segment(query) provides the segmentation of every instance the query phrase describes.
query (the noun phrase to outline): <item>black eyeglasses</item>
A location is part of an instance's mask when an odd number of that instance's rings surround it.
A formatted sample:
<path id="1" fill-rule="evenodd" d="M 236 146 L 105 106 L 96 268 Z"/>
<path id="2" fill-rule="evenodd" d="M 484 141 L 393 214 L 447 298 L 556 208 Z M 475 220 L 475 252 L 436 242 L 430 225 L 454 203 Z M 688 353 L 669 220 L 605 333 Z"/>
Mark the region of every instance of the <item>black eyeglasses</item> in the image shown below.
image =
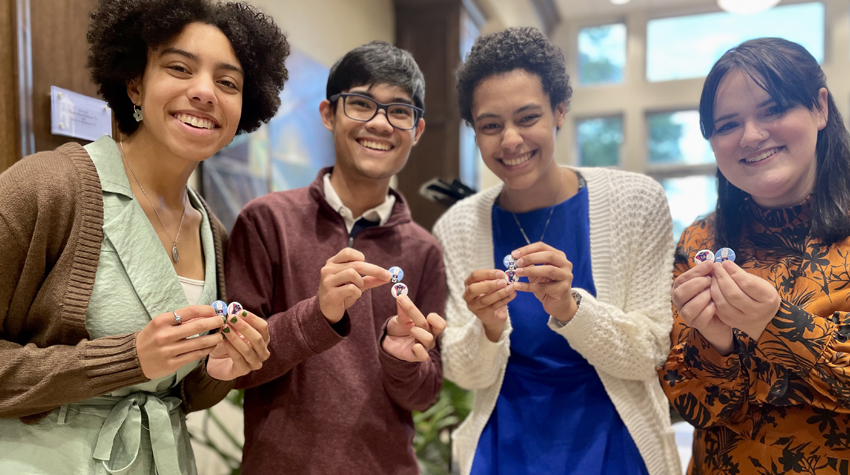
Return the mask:
<path id="1" fill-rule="evenodd" d="M 354 121 L 369 122 L 377 115 L 380 110 L 384 110 L 388 121 L 393 127 L 404 130 L 410 130 L 416 127 L 420 119 L 424 114 L 424 109 L 409 104 L 399 103 L 382 104 L 367 96 L 354 93 L 339 93 L 329 97 L 330 102 L 335 102 L 338 98 L 343 98 L 343 110 L 345 115 Z"/>

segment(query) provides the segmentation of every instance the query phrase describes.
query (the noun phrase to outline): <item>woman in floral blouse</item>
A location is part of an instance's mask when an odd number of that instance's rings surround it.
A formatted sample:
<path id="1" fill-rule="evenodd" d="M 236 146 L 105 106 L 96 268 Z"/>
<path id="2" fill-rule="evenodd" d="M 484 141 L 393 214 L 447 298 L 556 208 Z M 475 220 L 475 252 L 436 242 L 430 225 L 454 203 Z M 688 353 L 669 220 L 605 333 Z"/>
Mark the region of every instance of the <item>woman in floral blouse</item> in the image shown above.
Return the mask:
<path id="1" fill-rule="evenodd" d="M 664 390 L 678 412 L 696 428 L 690 474 L 847 474 L 850 469 L 850 335 L 850 150 L 850 139 L 816 60 L 800 45 L 774 37 L 748 41 L 727 52 L 714 66 L 706 80 L 700 103 L 700 124 L 716 155 L 719 199 L 715 213 L 690 225 L 677 246 L 673 299 L 675 322 L 672 334 L 673 349 L 659 372 Z M 736 261 L 695 263 L 693 257 L 699 250 L 732 248 L 737 255 Z"/>

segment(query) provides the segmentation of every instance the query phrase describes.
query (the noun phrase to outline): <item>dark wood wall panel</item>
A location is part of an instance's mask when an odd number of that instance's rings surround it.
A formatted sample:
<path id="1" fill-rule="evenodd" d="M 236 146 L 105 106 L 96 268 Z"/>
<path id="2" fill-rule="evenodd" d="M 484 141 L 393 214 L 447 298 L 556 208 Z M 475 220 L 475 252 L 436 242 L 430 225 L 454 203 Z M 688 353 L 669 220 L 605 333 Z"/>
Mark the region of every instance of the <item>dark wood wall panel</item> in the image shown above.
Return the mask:
<path id="1" fill-rule="evenodd" d="M 88 50 L 86 35 L 90 21 L 90 14 L 96 4 L 96 0 L 30 0 L 31 10 L 30 14 L 32 33 L 31 49 L 32 53 L 32 128 L 36 151 L 53 150 L 64 143 L 75 140 L 68 137 L 51 135 L 50 130 L 50 86 L 57 86 L 82 94 L 98 98 L 96 87 L 90 78 L 90 74 L 86 65 Z M 77 141 L 84 144 L 88 141 Z"/>
<path id="2" fill-rule="evenodd" d="M 20 152 L 17 104 L 17 88 L 15 71 L 17 70 L 15 48 L 16 48 L 15 3 L 9 0 L 3 0 L 0 4 L 0 173 L 20 159 Z"/>
<path id="3" fill-rule="evenodd" d="M 436 220 L 446 210 L 443 206 L 429 201 L 419 196 L 418 189 L 425 182 L 435 177 L 451 178 L 459 175 L 459 151 L 460 121 L 455 91 L 455 72 L 460 62 L 460 18 L 462 5 L 460 0 L 396 0 L 396 45 L 412 53 L 424 74 L 426 82 L 425 114 L 426 130 L 419 143 L 413 150 L 404 170 L 398 175 L 398 188 L 408 200 L 413 218 L 417 223 L 430 230 Z"/>

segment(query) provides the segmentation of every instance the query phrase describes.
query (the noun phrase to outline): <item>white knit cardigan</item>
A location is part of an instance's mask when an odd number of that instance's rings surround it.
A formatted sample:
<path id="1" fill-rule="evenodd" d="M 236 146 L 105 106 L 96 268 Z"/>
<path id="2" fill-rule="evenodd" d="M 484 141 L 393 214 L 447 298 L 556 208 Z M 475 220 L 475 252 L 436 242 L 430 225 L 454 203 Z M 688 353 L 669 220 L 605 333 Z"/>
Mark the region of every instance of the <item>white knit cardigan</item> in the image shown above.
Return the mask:
<path id="1" fill-rule="evenodd" d="M 674 249 L 670 214 L 665 195 L 659 184 L 646 176 L 609 169 L 575 168 L 585 178 L 588 191 L 592 274 L 597 293 L 596 299 L 582 289 L 574 289 L 583 296 L 578 312 L 565 326 L 559 327 L 550 315 L 548 327 L 559 334 L 595 368 L 610 398 L 636 444 L 650 475 L 681 474 L 681 468 L 669 416 L 667 401 L 655 371 L 670 351 L 669 337 L 673 322 L 670 298 Z M 456 203 L 434 226 L 434 234 L 442 246 L 448 283 L 447 326 L 442 338 L 442 359 L 445 378 L 475 392 L 472 412 L 453 435 L 453 460 L 459 463 L 461 475 L 469 475 L 480 436 L 496 404 L 510 354 L 510 315 L 498 343 L 491 342 L 485 335 L 482 323 L 467 307 L 463 297 L 465 279 L 473 270 L 494 268 L 494 254 L 491 216 L 492 206 L 503 188 L 501 184 Z"/>

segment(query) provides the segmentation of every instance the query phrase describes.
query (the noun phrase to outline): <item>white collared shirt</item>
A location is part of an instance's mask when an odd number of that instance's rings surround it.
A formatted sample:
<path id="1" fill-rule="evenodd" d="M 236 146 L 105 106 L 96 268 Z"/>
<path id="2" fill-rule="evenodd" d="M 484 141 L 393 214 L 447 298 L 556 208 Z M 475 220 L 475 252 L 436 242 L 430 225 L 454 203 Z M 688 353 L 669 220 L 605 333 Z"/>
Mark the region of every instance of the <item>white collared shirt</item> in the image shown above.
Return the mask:
<path id="1" fill-rule="evenodd" d="M 385 225 L 389 218 L 396 200 L 394 195 L 388 193 L 384 202 L 378 206 L 366 211 L 360 216 L 354 217 L 350 209 L 346 207 L 331 184 L 331 173 L 326 173 L 323 180 L 324 184 L 324 192 L 325 198 L 329 205 L 341 215 L 344 220 L 347 230 L 350 233 L 356 221 L 362 217 L 370 221 L 378 221 L 380 226 Z"/>

